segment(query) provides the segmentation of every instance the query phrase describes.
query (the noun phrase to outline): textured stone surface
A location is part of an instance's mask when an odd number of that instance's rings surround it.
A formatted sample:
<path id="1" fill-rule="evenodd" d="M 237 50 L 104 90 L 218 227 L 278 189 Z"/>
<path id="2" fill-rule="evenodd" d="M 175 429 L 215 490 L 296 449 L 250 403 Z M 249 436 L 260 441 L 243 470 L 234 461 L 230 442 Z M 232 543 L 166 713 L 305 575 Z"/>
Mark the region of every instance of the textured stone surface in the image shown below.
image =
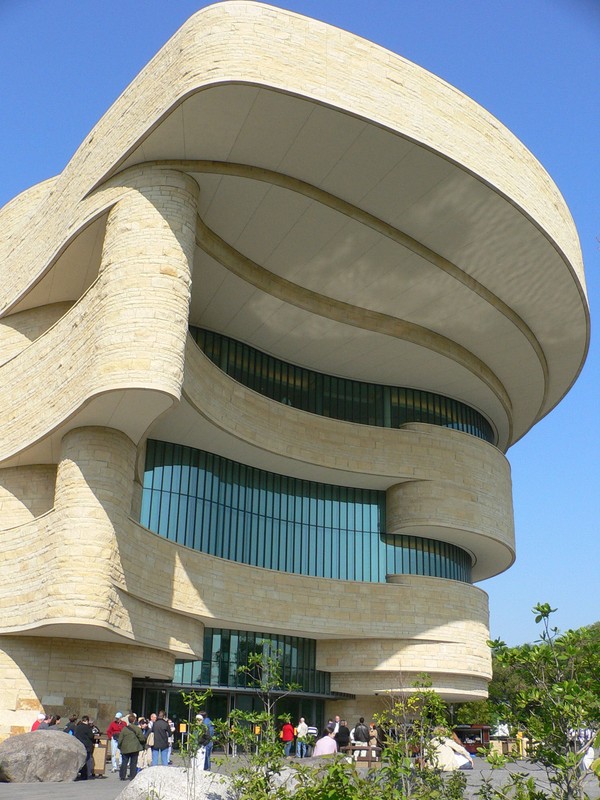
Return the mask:
<path id="1" fill-rule="evenodd" d="M 59 731 L 35 731 L 12 737 L 0 744 L 0 762 L 13 783 L 54 782 L 74 781 L 86 759 L 85 747 L 74 737 Z"/>
<path id="2" fill-rule="evenodd" d="M 413 674 L 428 671 L 436 689 L 474 699 L 483 696 L 490 673 L 485 592 L 453 581 L 407 576 L 393 585 L 342 582 L 267 571 L 203 555 L 152 534 L 134 522 L 143 467 L 144 436 L 166 420 L 165 438 L 185 442 L 201 428 L 199 448 L 228 442 L 237 461 L 251 454 L 257 465 L 314 480 L 387 489 L 390 532 L 430 535 L 461 544 L 472 552 L 479 578 L 509 566 L 514 549 L 509 465 L 499 449 L 463 434 L 416 424 L 394 431 L 316 417 L 268 400 L 236 384 L 207 362 L 188 336 L 190 298 L 211 311 L 213 328 L 226 333 L 232 298 L 253 285 L 256 319 L 238 334 L 248 342 L 283 303 L 286 328 L 300 310 L 324 341 L 333 331 L 341 342 L 369 344 L 375 362 L 385 341 L 394 342 L 382 363 L 407 365 L 399 342 L 416 346 L 414 386 L 442 391 L 489 414 L 503 446 L 525 430 L 560 399 L 577 373 L 586 348 L 587 308 L 578 240 L 567 207 L 546 172 L 516 138 L 478 105 L 428 72 L 350 33 L 259 3 L 230 2 L 204 9 L 185 24 L 103 117 L 59 177 L 26 191 L 0 211 L 0 462 L 1 562 L 10 580 L 0 581 L 0 738 L 27 729 L 36 710 L 88 713 L 105 722 L 129 701 L 132 676 L 168 678 L 176 656 L 200 657 L 204 624 L 316 638 L 318 664 L 332 673 L 332 688 L 356 694 L 354 710 L 366 715 L 381 702 L 372 693 L 412 682 Z M 377 205 L 361 176 L 371 159 L 349 157 L 334 194 L 322 145 L 333 122 L 352 140 L 372 136 L 386 141 L 390 196 L 403 198 L 404 154 L 413 149 L 443 185 L 448 174 L 459 184 L 449 192 L 461 208 L 485 194 L 493 241 L 482 235 L 478 213 L 456 218 L 460 264 L 441 256 L 452 234 L 426 247 L 392 219 L 394 202 Z M 298 285 L 252 254 L 243 262 L 244 191 L 233 191 L 223 211 L 211 214 L 217 178 L 225 187 L 263 180 L 265 192 L 286 189 L 312 213 L 350 222 L 350 249 Z M 366 267 L 352 295 L 345 271 L 355 238 L 367 230 L 375 249 L 393 243 L 393 286 Z M 197 215 L 206 196 L 204 222 L 225 243 L 213 250 L 221 271 L 203 272 L 202 231 Z M 412 252 L 414 278 L 427 275 L 419 295 L 395 260 L 402 248 Z M 456 222 L 443 206 L 423 217 L 430 234 Z M 269 217 L 259 243 L 293 223 L 286 213 Z M 305 147 L 297 170 L 286 178 L 284 148 Z M 444 308 L 429 300 L 429 289 L 440 284 L 453 289 Z M 237 176 L 202 175 L 226 161 Z M 297 255 L 302 268 L 309 237 L 301 236 Z M 284 129 L 305 114 L 302 132 Z M 351 368 L 341 360 L 331 366 L 335 376 Z M 281 103 L 293 113 L 260 112 Z M 520 364 L 513 342 L 519 343 L 528 360 Z M 321 118 L 321 135 L 304 133 Z M 423 170 L 416 167 L 415 185 L 420 193 Z M 190 410 L 187 428 L 176 412 Z M 408 305 L 395 302 L 406 286 Z"/>
<path id="3" fill-rule="evenodd" d="M 160 766 L 145 769 L 117 796 L 116 800 L 145 800 L 156 797 L 165 800 L 225 800 L 232 797 L 229 791 L 231 781 L 225 776 L 201 770 L 193 770 L 180 767 L 164 767 Z"/>

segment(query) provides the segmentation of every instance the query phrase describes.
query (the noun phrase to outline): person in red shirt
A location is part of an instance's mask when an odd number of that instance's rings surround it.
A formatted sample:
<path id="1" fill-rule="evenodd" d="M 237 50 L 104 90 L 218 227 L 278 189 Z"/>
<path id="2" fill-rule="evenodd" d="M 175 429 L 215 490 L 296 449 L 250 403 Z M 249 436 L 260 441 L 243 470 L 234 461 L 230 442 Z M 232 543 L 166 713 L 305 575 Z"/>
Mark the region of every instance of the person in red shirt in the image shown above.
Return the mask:
<path id="1" fill-rule="evenodd" d="M 45 714 L 41 713 L 40 715 L 39 713 L 31 728 L 32 732 L 38 729 L 38 728 L 41 723 L 45 718 Z"/>
<path id="2" fill-rule="evenodd" d="M 281 733 L 281 740 L 284 745 L 284 757 L 289 757 L 294 738 L 294 729 L 289 721 L 284 723 Z"/>
<path id="3" fill-rule="evenodd" d="M 112 721 L 107 729 L 106 734 L 111 743 L 111 766 L 112 772 L 119 772 L 121 761 L 121 755 L 118 746 L 118 739 L 121 732 L 127 726 L 127 722 L 123 720 L 123 716 L 122 712 L 117 712 L 113 721 Z"/>

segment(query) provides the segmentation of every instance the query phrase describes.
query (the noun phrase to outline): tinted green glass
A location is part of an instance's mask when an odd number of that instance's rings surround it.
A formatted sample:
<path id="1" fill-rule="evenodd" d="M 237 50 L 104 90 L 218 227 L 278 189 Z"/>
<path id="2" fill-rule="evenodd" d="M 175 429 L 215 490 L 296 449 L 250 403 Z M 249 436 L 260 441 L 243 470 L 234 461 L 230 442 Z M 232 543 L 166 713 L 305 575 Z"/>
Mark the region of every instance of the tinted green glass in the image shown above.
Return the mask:
<path id="1" fill-rule="evenodd" d="M 421 422 L 453 428 L 495 444 L 493 428 L 481 413 L 455 400 L 430 392 L 407 388 L 383 386 L 325 375 L 297 366 L 288 364 L 247 345 L 201 328 L 190 327 L 191 335 L 209 359 L 232 378 L 257 392 L 286 405 L 320 415 L 357 423 L 383 427 L 399 427 L 407 422 Z"/>
<path id="2" fill-rule="evenodd" d="M 200 683 L 205 686 L 239 688 L 246 688 L 248 684 L 247 676 L 238 671 L 238 667 L 246 664 L 250 653 L 267 653 L 278 661 L 281 667 L 282 687 L 290 683 L 300 685 L 300 692 L 318 692 L 324 694 L 330 694 L 330 674 L 316 669 L 316 646 L 313 640 L 281 635 L 221 629 L 204 628 L 204 657 L 202 662 L 176 661 L 173 680 L 174 684 Z"/>
<path id="3" fill-rule="evenodd" d="M 146 468 L 140 518 L 142 524 L 162 536 L 205 553 L 246 564 L 293 573 L 352 581 L 385 582 L 387 574 L 417 574 L 471 582 L 471 561 L 467 553 L 459 548 L 436 540 L 385 533 L 385 492 L 321 484 L 270 473 L 204 452 L 181 446 L 174 448 L 150 439 L 147 444 Z M 179 473 L 179 465 L 172 463 L 175 458 L 198 464 L 198 480 L 179 484 L 180 492 L 172 491 L 172 476 Z"/>

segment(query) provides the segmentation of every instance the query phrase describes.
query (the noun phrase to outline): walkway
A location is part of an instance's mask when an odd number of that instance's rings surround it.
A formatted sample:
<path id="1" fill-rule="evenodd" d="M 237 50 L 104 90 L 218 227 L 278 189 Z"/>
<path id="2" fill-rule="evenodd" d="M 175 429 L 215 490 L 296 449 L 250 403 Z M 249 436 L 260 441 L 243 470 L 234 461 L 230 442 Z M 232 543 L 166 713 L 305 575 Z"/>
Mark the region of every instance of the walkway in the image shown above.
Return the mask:
<path id="1" fill-rule="evenodd" d="M 89 781 L 68 783 L 0 784 L 0 800 L 115 800 L 126 784 L 119 782 L 118 775 L 107 771 L 106 776 Z M 466 798 L 473 798 L 476 790 L 479 786 L 481 773 L 491 775 L 493 783 L 496 786 L 504 782 L 508 776 L 508 770 L 504 769 L 491 771 L 486 763 L 476 757 L 474 772 L 467 772 L 468 784 Z M 526 772 L 532 775 L 540 787 L 547 792 L 548 786 L 544 771 L 521 761 L 510 766 L 510 772 Z M 600 800 L 600 790 L 598 781 L 591 773 L 586 782 L 586 790 L 591 800 Z"/>

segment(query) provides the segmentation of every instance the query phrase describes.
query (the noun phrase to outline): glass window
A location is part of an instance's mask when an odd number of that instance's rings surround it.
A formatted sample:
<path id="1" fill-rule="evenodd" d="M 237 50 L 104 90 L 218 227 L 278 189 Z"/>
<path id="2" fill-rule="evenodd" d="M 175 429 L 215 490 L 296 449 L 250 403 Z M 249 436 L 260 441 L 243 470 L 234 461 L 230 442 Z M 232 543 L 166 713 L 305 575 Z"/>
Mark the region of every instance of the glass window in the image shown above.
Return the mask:
<path id="1" fill-rule="evenodd" d="M 385 535 L 385 492 L 322 484 L 269 473 L 212 454 L 182 446 L 174 448 L 160 442 L 148 441 L 145 484 L 142 495 L 140 522 L 151 530 L 179 543 L 219 557 L 271 569 L 310 575 L 371 582 L 385 581 L 386 573 L 426 574 L 470 582 L 471 563 L 468 554 L 456 547 L 424 538 Z M 183 472 L 179 465 L 171 463 L 176 456 L 186 465 L 194 464 L 198 480 L 179 482 L 180 492 L 170 489 L 172 476 Z M 170 484 L 165 488 L 162 478 L 168 474 Z M 163 461 L 170 463 L 170 471 L 166 474 Z M 154 480 L 154 470 L 161 475 L 161 481 Z"/>
<path id="2" fill-rule="evenodd" d="M 388 427 L 398 427 L 409 421 L 419 421 L 458 429 L 493 443 L 495 439 L 492 427 L 482 414 L 459 402 L 433 393 L 406 388 L 383 386 L 325 375 L 278 360 L 249 346 L 215 333 L 190 326 L 190 333 L 207 357 L 234 379 L 254 390 L 279 402 L 313 413 L 358 423 Z M 159 479 L 166 489 L 173 479 L 173 488 L 185 484 L 185 475 L 179 473 L 171 475 L 166 464 L 167 474 Z M 180 459 L 174 454 L 175 463 Z"/>

